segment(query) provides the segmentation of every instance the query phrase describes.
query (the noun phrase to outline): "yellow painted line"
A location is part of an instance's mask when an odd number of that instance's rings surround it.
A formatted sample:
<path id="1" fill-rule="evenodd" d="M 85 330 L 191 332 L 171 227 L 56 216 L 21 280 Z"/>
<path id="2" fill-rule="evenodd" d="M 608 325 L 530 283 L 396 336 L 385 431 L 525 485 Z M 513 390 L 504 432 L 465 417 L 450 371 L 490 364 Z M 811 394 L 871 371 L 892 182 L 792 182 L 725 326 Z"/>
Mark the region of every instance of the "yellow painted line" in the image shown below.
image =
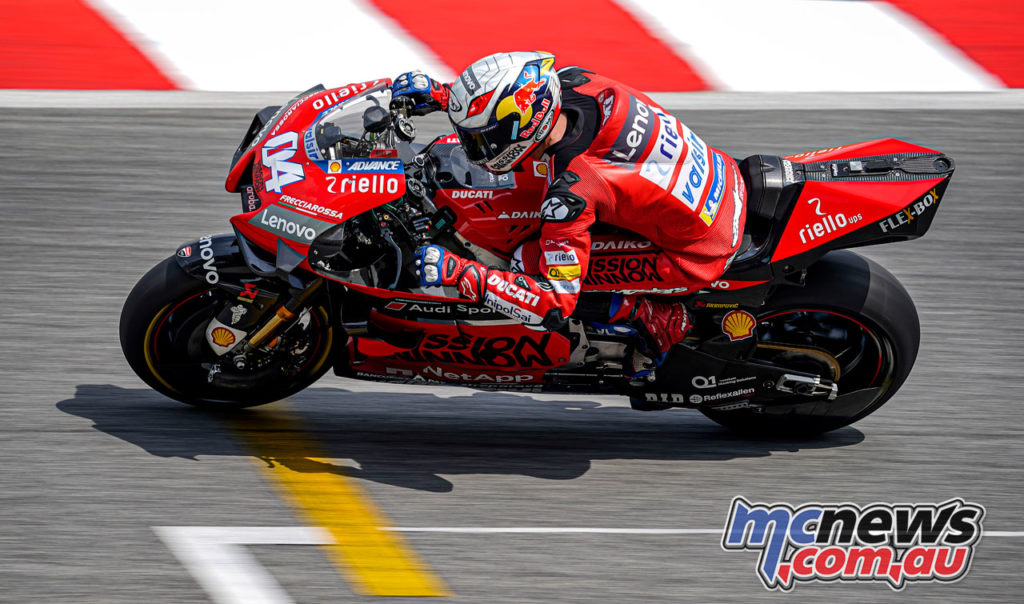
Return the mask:
<path id="1" fill-rule="evenodd" d="M 233 414 L 232 425 L 257 456 L 259 464 L 287 501 L 291 502 L 312 525 L 326 528 L 338 544 L 326 547 L 331 559 L 358 593 L 376 596 L 451 596 L 443 581 L 432 573 L 399 534 L 381 529 L 393 524 L 355 480 L 334 472 L 335 466 L 328 456 L 278 404 L 273 407 Z"/>

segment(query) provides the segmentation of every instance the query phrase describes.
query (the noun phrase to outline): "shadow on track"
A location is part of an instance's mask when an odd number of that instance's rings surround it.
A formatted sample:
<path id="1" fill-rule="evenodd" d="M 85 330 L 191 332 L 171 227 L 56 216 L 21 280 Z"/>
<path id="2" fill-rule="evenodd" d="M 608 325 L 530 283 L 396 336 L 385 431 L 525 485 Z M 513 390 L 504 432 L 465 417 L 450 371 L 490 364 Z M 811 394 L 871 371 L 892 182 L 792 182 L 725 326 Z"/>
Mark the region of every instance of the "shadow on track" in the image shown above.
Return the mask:
<path id="1" fill-rule="evenodd" d="M 464 474 L 514 474 L 554 480 L 576 479 L 588 471 L 593 460 L 627 460 L 709 461 L 768 456 L 774 453 L 852 446 L 864 440 L 862 431 L 849 427 L 811 439 L 772 440 L 743 438 L 716 425 L 694 411 L 680 410 L 644 413 L 621 407 L 604 407 L 577 397 L 552 402 L 494 392 L 479 392 L 447 398 L 416 392 L 353 392 L 332 388 L 312 388 L 289 400 L 292 414 L 300 419 L 303 433 L 316 439 L 332 459 L 352 459 L 356 465 L 341 465 L 313 459 L 298 449 L 272 460 L 302 472 L 329 472 L 406 488 L 448 493 L 454 486 L 441 475 Z M 229 412 L 205 411 L 176 403 L 148 389 L 126 389 L 110 385 L 79 385 L 75 397 L 56 404 L 61 411 L 93 421 L 94 428 L 160 457 L 239 456 L 253 455 L 231 429 L 241 422 L 263 431 L 262 418 L 280 412 L 280 405 Z"/>

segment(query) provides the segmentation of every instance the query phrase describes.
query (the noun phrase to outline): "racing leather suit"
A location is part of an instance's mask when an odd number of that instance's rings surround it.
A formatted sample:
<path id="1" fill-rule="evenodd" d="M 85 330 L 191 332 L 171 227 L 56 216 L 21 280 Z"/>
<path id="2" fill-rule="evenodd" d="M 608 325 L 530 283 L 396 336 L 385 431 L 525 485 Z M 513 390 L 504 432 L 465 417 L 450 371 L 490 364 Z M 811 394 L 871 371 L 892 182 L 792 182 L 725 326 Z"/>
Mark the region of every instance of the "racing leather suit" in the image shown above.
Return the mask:
<path id="1" fill-rule="evenodd" d="M 462 295 L 524 322 L 555 330 L 574 312 L 580 291 L 624 291 L 629 293 L 672 294 L 697 291 L 722 275 L 740 244 L 744 225 L 745 189 L 736 162 L 728 155 L 708 146 L 691 130 L 642 93 L 620 83 L 578 68 L 561 69 L 563 113 L 569 122 L 564 138 L 548 149 L 550 182 L 541 210 L 542 227 L 539 238 L 517 248 L 509 272 L 459 258 L 459 289 Z M 596 223 L 618 227 L 618 234 L 591 237 Z M 613 278 L 602 278 L 596 268 L 611 269 Z M 596 255 L 591 266 L 592 244 Z"/>

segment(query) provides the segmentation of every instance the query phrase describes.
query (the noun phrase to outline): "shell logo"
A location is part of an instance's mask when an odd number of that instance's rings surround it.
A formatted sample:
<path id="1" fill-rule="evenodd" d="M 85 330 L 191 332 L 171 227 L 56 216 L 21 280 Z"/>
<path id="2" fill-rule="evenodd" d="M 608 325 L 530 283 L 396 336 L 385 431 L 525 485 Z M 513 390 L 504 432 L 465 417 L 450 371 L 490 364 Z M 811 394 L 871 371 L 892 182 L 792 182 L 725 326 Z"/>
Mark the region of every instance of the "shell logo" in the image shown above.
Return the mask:
<path id="1" fill-rule="evenodd" d="M 217 327 L 212 331 L 211 336 L 213 343 L 218 346 L 227 347 L 235 343 L 235 336 L 231 331 L 223 327 Z"/>
<path id="2" fill-rule="evenodd" d="M 341 162 L 337 161 L 331 161 L 328 165 L 328 174 L 336 174 L 342 172 L 342 166 Z"/>
<path id="3" fill-rule="evenodd" d="M 756 324 L 755 318 L 748 312 L 739 310 L 735 310 L 726 314 L 722 321 L 722 331 L 729 337 L 730 341 L 735 341 L 749 338 L 753 335 L 753 330 Z"/>

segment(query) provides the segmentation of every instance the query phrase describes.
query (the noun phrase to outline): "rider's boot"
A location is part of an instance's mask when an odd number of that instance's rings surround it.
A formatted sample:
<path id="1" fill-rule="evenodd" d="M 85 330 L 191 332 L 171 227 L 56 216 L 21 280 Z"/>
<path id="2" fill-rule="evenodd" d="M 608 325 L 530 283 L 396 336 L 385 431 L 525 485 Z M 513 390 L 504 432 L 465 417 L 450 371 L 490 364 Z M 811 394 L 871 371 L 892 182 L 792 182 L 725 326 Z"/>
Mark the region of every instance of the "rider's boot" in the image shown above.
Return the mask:
<path id="1" fill-rule="evenodd" d="M 659 302 L 634 294 L 627 295 L 614 294 L 610 311 L 610 323 L 627 322 L 640 331 L 645 343 L 642 347 L 633 347 L 624 364 L 625 372 L 632 377 L 641 377 L 648 374 L 661 365 L 671 347 L 683 341 L 692 324 L 688 311 L 682 303 L 671 303 Z"/>

